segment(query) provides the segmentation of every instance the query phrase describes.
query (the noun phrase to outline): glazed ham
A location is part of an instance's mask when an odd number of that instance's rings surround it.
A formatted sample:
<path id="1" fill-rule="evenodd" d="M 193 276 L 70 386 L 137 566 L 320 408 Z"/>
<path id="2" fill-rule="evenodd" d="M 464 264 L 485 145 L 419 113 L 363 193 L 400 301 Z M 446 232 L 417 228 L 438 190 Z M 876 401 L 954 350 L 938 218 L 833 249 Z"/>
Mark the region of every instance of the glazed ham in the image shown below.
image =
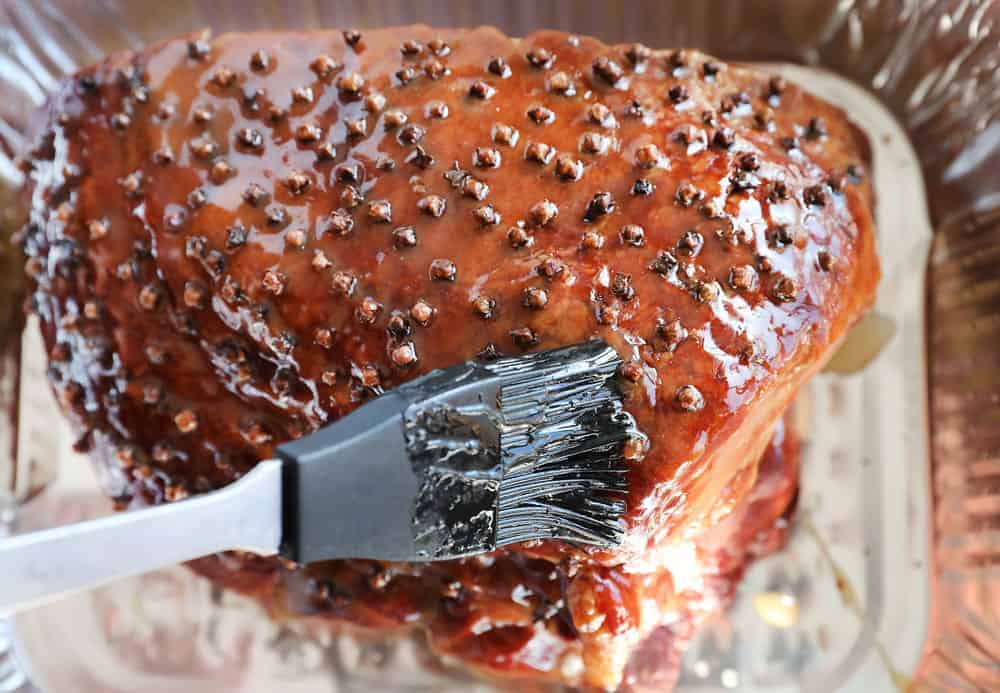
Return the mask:
<path id="1" fill-rule="evenodd" d="M 465 360 L 548 349 L 600 336 L 620 351 L 627 406 L 649 438 L 649 449 L 631 448 L 626 541 L 616 551 L 586 551 L 546 542 L 469 560 L 422 566 L 340 561 L 301 567 L 234 553 L 204 560 L 194 567 L 236 589 L 255 594 L 280 618 L 306 617 L 376 628 L 422 624 L 435 647 L 484 672 L 611 688 L 621 685 L 631 650 L 664 621 L 681 644 L 697 615 L 719 607 L 748 557 L 769 541 L 794 497 L 796 473 L 791 436 L 773 433 L 800 386 L 823 365 L 847 330 L 872 302 L 878 277 L 864 138 L 840 111 L 777 77 L 726 64 L 695 51 L 605 45 L 593 39 L 546 31 L 516 41 L 492 29 L 450 30 L 411 27 L 363 32 L 271 33 L 180 38 L 137 53 L 117 54 L 61 85 L 25 162 L 31 213 L 24 237 L 32 299 L 49 350 L 51 386 L 81 428 L 80 442 L 101 462 L 105 487 L 117 507 L 175 501 L 228 484 L 273 452 L 275 444 L 313 431 L 408 378 Z"/>

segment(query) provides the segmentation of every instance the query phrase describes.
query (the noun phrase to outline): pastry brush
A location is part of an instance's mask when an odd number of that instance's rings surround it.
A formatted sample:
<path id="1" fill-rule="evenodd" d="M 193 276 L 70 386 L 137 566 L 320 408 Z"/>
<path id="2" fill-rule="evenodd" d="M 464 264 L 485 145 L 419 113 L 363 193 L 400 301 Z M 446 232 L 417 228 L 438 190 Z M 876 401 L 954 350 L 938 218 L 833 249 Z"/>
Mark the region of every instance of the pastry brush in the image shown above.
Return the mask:
<path id="1" fill-rule="evenodd" d="M 508 544 L 541 538 L 609 548 L 622 541 L 627 479 L 624 452 L 628 439 L 642 437 L 625 408 L 615 375 L 621 363 L 615 351 L 602 342 L 594 341 L 551 351 L 484 362 L 471 362 L 429 373 L 385 393 L 332 424 L 277 448 L 276 459 L 262 461 L 235 484 L 176 503 L 137 510 L 0 540 L 0 612 L 17 610 L 60 594 L 226 550 L 242 550 L 303 563 L 340 558 L 368 558 L 397 561 L 438 561 L 487 552 Z"/>

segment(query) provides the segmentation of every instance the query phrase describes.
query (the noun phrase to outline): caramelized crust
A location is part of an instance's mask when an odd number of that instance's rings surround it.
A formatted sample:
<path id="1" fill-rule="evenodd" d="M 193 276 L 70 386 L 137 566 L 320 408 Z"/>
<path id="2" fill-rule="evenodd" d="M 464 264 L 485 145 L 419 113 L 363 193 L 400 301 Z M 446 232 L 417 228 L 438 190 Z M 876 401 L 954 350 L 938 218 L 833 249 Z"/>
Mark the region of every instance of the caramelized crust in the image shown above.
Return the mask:
<path id="1" fill-rule="evenodd" d="M 659 604 L 672 589 L 670 560 L 706 530 L 724 521 L 754 486 L 758 464 L 776 423 L 801 384 L 823 364 L 848 327 L 872 302 L 878 277 L 864 139 L 839 110 L 778 79 L 689 51 L 654 51 L 546 31 L 515 41 L 489 28 L 466 31 L 413 27 L 342 35 L 338 32 L 256 34 L 172 40 L 136 54 L 116 54 L 68 82 L 54 95 L 27 164 L 32 212 L 25 239 L 34 303 L 50 353 L 50 377 L 61 402 L 84 428 L 80 444 L 104 459 L 106 488 L 120 506 L 176 500 L 233 482 L 278 443 L 316 429 L 407 378 L 464 360 L 552 348 L 600 336 L 621 352 L 628 407 L 650 439 L 649 450 L 632 450 L 627 538 L 620 551 L 583 553 L 550 544 L 498 555 L 491 569 L 442 567 L 460 583 L 494 581 L 498 600 L 474 649 L 435 635 L 436 643 L 489 670 L 514 670 L 613 687 L 621 678 L 626 650 L 656 623 L 617 623 L 600 596 L 643 586 Z M 318 611 L 373 626 L 396 624 L 391 585 L 438 571 L 396 566 L 372 603 L 356 582 L 384 580 L 350 562 L 293 570 L 270 561 L 224 558 L 245 570 L 225 573 L 292 613 Z M 583 670 L 491 655 L 545 632 L 553 643 L 587 644 Z M 546 575 L 560 569 L 532 606 L 514 606 L 509 590 L 528 573 Z M 544 611 L 538 626 L 508 632 L 502 608 L 514 609 L 513 624 Z M 590 632 L 583 610 L 604 616 Z M 335 604 L 358 597 L 350 615 Z"/>

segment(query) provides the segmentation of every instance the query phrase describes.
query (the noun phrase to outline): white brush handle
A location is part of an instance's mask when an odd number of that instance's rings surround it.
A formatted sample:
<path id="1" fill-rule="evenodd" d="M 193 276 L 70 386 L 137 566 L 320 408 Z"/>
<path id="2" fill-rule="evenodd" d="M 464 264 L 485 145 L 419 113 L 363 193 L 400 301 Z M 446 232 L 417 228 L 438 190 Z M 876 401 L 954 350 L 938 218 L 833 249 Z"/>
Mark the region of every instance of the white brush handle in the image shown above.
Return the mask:
<path id="1" fill-rule="evenodd" d="M 226 550 L 244 550 L 265 555 L 276 554 L 281 537 L 281 461 L 271 460 L 259 464 L 239 481 L 220 490 L 179 502 L 24 534 L 0 540 L 0 615 L 25 609 L 70 592 L 94 587 L 118 578 L 139 574 Z"/>

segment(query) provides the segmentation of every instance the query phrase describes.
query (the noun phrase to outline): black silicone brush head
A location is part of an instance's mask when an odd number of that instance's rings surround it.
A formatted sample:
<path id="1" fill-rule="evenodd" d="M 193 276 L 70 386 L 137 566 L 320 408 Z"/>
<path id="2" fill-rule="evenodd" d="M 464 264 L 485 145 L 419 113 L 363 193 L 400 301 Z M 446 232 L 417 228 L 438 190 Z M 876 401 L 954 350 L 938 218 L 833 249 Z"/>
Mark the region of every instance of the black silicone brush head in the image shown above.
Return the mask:
<path id="1" fill-rule="evenodd" d="M 540 355 L 531 371 L 521 372 L 522 362 L 493 364 L 508 380 L 501 389 L 498 405 L 504 420 L 499 437 L 504 467 L 499 493 L 497 545 L 542 538 L 550 538 L 601 546 L 615 546 L 624 537 L 621 519 L 626 509 L 623 496 L 628 489 L 624 451 L 628 439 L 640 436 L 632 417 L 624 409 L 616 374 L 621 363 L 613 349 L 596 342 Z"/>
<path id="2" fill-rule="evenodd" d="M 458 397 L 430 398 L 411 407 L 406 416 L 408 445 L 424 477 L 414 518 L 429 556 L 480 551 L 484 545 L 498 546 L 536 539 L 556 539 L 605 547 L 620 544 L 623 534 L 624 495 L 628 488 L 623 452 L 628 439 L 641 436 L 632 418 L 624 409 L 616 374 L 621 363 L 615 351 L 600 341 L 478 365 L 488 386 L 472 399 Z"/>
<path id="3" fill-rule="evenodd" d="M 621 362 L 613 348 L 595 341 L 550 351 L 487 362 L 470 362 L 425 375 L 384 394 L 333 425 L 278 449 L 287 466 L 285 478 L 284 554 L 300 562 L 346 557 L 400 560 L 441 560 L 490 551 L 502 545 L 538 539 L 551 539 L 610 548 L 622 542 L 627 474 L 624 453 L 628 440 L 643 437 L 626 411 L 616 376 Z"/>

